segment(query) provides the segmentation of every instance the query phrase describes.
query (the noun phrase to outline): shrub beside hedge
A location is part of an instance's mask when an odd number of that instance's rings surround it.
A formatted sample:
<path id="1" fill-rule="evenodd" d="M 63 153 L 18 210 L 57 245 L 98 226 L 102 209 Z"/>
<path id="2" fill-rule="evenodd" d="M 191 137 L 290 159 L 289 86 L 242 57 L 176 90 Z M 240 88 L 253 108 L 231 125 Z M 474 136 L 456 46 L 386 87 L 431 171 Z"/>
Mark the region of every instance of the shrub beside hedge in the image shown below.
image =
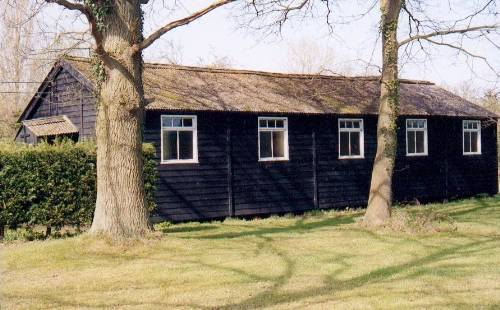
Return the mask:
<path id="1" fill-rule="evenodd" d="M 32 226 L 41 225 L 58 229 L 64 226 L 72 226 L 79 227 L 91 224 L 95 205 L 96 193 L 96 149 L 95 144 L 88 142 L 75 143 L 68 141 L 62 141 L 51 145 L 44 143 L 34 146 L 14 144 L 0 144 L 0 222 L 13 228 L 22 225 Z M 156 173 L 154 155 L 154 146 L 145 144 L 143 148 L 144 164 L 144 172 L 147 206 L 151 210 L 155 207 L 154 195 L 156 179 Z"/>

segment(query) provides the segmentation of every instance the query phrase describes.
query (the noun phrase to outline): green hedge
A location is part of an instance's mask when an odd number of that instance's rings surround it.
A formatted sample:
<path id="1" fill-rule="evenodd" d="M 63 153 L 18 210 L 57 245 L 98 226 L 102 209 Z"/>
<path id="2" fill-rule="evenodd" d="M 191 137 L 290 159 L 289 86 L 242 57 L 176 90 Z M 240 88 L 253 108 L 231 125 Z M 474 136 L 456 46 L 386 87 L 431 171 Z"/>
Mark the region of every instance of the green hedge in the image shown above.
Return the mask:
<path id="1" fill-rule="evenodd" d="M 0 144 L 0 222 L 11 227 L 41 225 L 58 229 L 64 226 L 74 226 L 78 227 L 90 224 L 92 220 L 96 196 L 96 145 L 90 142 L 74 143 L 70 141 L 62 141 L 51 145 L 44 143 L 34 146 L 15 144 Z M 153 146 L 145 144 L 143 148 L 146 196 L 148 209 L 152 210 L 155 205 L 154 194 L 157 175 L 156 173 Z"/>

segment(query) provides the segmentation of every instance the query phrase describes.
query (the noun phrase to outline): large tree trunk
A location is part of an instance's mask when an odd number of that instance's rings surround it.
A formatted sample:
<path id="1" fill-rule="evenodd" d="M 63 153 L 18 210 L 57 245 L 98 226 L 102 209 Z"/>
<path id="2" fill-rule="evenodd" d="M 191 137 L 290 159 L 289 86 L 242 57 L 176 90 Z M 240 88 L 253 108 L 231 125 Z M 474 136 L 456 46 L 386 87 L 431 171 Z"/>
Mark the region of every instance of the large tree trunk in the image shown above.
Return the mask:
<path id="1" fill-rule="evenodd" d="M 131 53 L 131 47 L 142 39 L 142 22 L 140 5 L 138 0 L 118 0 L 112 2 L 112 12 L 108 14 L 104 21 L 103 44 L 105 55 L 99 55 L 104 64 L 105 78 L 101 85 L 98 101 L 98 112 L 96 124 L 97 156 L 97 198 L 94 218 L 90 232 L 107 234 L 116 237 L 128 237 L 144 235 L 150 229 L 148 212 L 145 206 L 145 197 L 143 175 L 142 148 L 142 126 L 144 115 L 144 96 L 142 84 L 142 55 L 138 53 Z"/>
<path id="2" fill-rule="evenodd" d="M 398 55 L 398 43 L 397 39 L 398 19 L 401 8 L 401 0 L 380 0 L 381 16 L 381 21 L 383 66 L 381 80 L 381 87 L 379 111 L 377 131 L 377 150 L 372 173 L 371 183 L 367 210 L 363 220 L 366 225 L 371 226 L 378 226 L 383 224 L 386 220 L 390 218 L 392 202 L 392 182 L 393 170 L 396 157 L 397 137 L 397 120 L 399 108 Z"/>

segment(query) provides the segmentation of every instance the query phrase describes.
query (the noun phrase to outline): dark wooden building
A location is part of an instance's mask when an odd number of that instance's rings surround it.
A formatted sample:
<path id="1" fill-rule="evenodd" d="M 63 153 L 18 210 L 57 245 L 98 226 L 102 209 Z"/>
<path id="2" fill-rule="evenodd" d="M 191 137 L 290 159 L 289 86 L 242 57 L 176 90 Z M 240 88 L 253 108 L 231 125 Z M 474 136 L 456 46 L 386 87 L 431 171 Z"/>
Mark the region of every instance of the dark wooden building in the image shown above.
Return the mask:
<path id="1" fill-rule="evenodd" d="M 158 64 L 146 64 L 144 74 L 145 92 L 148 103 L 143 138 L 156 146 L 160 179 L 157 188 L 157 217 L 175 221 L 202 220 L 232 216 L 250 216 L 364 205 L 367 201 L 372 167 L 376 148 L 376 129 L 379 88 L 378 77 L 359 77 L 353 78 L 312 75 L 303 75 L 186 67 Z M 435 201 L 484 193 L 493 194 L 498 192 L 496 132 L 497 116 L 429 82 L 401 80 L 401 115 L 398 121 L 398 145 L 394 181 L 394 194 L 397 201 Z M 61 135 L 68 135 L 76 139 L 92 138 L 94 134 L 95 111 L 90 64 L 87 59 L 69 58 L 57 62 L 20 118 L 22 125 L 15 139 L 29 143 Z"/>

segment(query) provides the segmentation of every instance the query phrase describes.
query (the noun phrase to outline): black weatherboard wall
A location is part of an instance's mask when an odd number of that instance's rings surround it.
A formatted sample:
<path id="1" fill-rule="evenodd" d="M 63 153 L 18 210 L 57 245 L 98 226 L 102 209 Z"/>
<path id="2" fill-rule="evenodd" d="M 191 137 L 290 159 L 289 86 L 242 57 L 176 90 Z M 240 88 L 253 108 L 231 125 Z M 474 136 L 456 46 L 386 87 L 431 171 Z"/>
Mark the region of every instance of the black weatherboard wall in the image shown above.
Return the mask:
<path id="1" fill-rule="evenodd" d="M 427 201 L 470 196 L 475 194 L 484 193 L 494 194 L 498 192 L 498 172 L 496 134 L 497 129 L 496 121 L 489 119 L 483 119 L 481 133 L 482 154 L 478 155 L 463 155 L 462 121 L 469 118 L 443 117 L 428 117 L 428 141 L 429 155 L 413 157 L 401 156 L 405 154 L 405 143 L 404 120 L 400 120 L 398 137 L 399 143 L 395 177 L 395 198 L 401 201 L 408 201 L 416 199 L 423 201 Z"/>
<path id="2" fill-rule="evenodd" d="M 87 81 L 77 79 L 80 75 L 70 65 L 55 69 L 38 90 L 38 96 L 35 96 L 33 104 L 30 103 L 21 118 L 27 120 L 62 115 L 66 115 L 74 125 L 78 128 L 79 134 L 79 139 L 92 139 L 95 135 L 95 123 L 96 115 L 95 98 L 91 87 Z M 34 143 L 34 137 L 28 132 L 24 133 L 20 132 L 16 140 L 30 143 Z"/>
<path id="3" fill-rule="evenodd" d="M 338 159 L 338 118 L 351 117 L 347 115 L 278 115 L 288 117 L 289 161 L 258 162 L 258 136 L 257 122 L 258 116 L 270 116 L 265 114 L 201 112 L 196 113 L 178 113 L 197 115 L 199 164 L 158 164 L 160 178 L 157 195 L 157 216 L 173 221 L 200 220 L 230 216 L 250 216 L 292 212 L 300 212 L 317 208 L 338 208 L 363 205 L 367 202 L 372 166 L 376 149 L 376 116 L 351 116 L 364 119 L 365 159 Z M 493 120 L 483 120 L 482 137 L 482 155 L 462 155 L 462 119 L 453 117 L 426 117 L 428 124 L 428 156 L 406 157 L 405 116 L 399 120 L 398 151 L 394 180 L 394 194 L 397 201 L 432 201 L 483 193 L 497 193 L 496 124 Z M 160 155 L 160 116 L 177 113 L 165 112 L 148 112 L 145 129 L 145 140 L 155 144 Z"/>
<path id="4" fill-rule="evenodd" d="M 203 219 L 224 217 L 228 215 L 228 164 L 226 148 L 227 148 L 226 114 L 205 114 L 197 114 L 198 138 L 198 150 L 199 164 L 157 164 L 160 177 L 157 188 L 156 200 L 158 205 L 156 213 L 160 217 L 172 220 Z M 145 141 L 155 143 L 159 163 L 161 151 L 160 146 L 160 119 L 161 113 L 151 112 L 146 115 L 145 134 Z"/>

